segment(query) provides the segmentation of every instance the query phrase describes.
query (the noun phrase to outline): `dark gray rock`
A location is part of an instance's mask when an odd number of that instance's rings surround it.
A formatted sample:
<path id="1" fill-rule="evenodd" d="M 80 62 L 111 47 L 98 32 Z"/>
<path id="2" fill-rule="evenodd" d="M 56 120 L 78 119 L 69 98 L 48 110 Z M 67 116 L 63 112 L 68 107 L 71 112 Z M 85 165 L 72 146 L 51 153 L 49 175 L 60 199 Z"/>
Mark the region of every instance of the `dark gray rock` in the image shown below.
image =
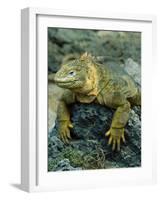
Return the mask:
<path id="1" fill-rule="evenodd" d="M 49 135 L 48 140 L 48 156 L 54 159 L 57 157 L 57 153 L 61 152 L 65 145 L 64 144 L 57 136 L 52 136 L 50 137 Z"/>
<path id="2" fill-rule="evenodd" d="M 114 111 L 111 109 L 106 108 L 108 107 L 101 106 L 97 104 L 87 104 L 76 104 L 73 106 L 71 106 L 71 119 L 73 123 L 74 127 L 71 131 L 72 134 L 73 132 L 73 136 L 80 139 L 93 139 L 93 140 L 99 137 L 101 138 L 110 127 L 111 122 L 113 113 Z M 107 114 L 108 111 L 108 116 Z"/>
<path id="3" fill-rule="evenodd" d="M 125 133 L 126 143 L 121 145 L 121 151 L 119 152 L 111 150 L 111 146 L 106 145 L 108 141 L 105 135 L 106 131 L 110 128 L 110 126 L 114 110 L 108 108 L 97 104 L 75 104 L 70 107 L 71 113 L 71 119 L 74 127 L 71 131 L 72 139 L 69 145 L 62 144 L 57 132 L 58 127 L 58 123 L 53 130 L 51 134 L 55 136 L 49 136 L 49 142 L 50 146 L 49 151 L 49 158 L 55 159 L 60 161 L 59 158 L 68 159 L 71 166 L 75 168 L 88 169 L 112 168 L 131 167 L 137 167 L 141 165 L 141 124 L 139 115 L 135 111 L 140 112 L 138 107 L 134 108 L 130 114 L 130 118 L 125 129 Z M 55 172 L 58 169 L 54 166 L 51 171 L 54 169 Z M 52 148 L 51 141 L 54 143 Z M 59 163 L 55 163 L 56 166 Z"/>
<path id="4" fill-rule="evenodd" d="M 64 159 L 60 161 L 59 161 L 55 167 L 54 166 L 54 171 L 70 171 L 75 170 L 79 170 L 82 168 L 75 168 L 70 165 L 70 161 L 68 159 Z"/>

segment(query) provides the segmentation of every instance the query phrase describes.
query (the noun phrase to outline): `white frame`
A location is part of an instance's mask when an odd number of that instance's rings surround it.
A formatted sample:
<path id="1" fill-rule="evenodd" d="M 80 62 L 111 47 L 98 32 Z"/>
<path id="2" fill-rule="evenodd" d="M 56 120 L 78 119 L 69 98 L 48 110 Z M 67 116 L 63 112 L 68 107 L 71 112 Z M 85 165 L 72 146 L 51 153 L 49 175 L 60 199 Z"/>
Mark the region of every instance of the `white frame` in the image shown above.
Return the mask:
<path id="1" fill-rule="evenodd" d="M 83 184 L 76 184 L 76 188 L 74 184 L 69 184 L 69 187 L 65 183 L 64 185 L 60 183 L 58 186 L 52 186 L 52 184 L 46 185 L 39 185 L 39 179 L 41 171 L 42 170 L 38 170 L 39 156 L 39 148 L 40 142 L 39 138 L 37 121 L 39 108 L 37 104 L 38 86 L 38 77 L 37 60 L 38 52 L 36 43 L 38 42 L 37 34 L 38 26 L 37 20 L 37 16 L 53 16 L 70 17 L 74 19 L 87 19 L 110 20 L 120 20 L 125 21 L 130 23 L 135 22 L 147 22 L 151 23 L 152 27 L 152 50 L 153 68 L 154 66 L 154 62 L 156 43 L 156 21 L 155 16 L 148 15 L 144 16 L 136 15 L 112 14 L 106 13 L 98 12 L 94 13 L 73 11 L 75 12 L 48 9 L 32 8 L 27 8 L 22 10 L 21 25 L 21 30 L 22 34 L 21 41 L 22 48 L 21 63 L 22 67 L 21 74 L 21 85 L 22 83 L 21 92 L 21 120 L 22 118 L 21 127 L 21 132 L 22 136 L 21 143 L 21 186 L 23 190 L 30 191 L 51 191 L 57 189 L 63 189 L 68 188 L 68 189 L 94 187 L 112 185 L 116 185 L 124 183 L 128 184 L 153 183 L 156 181 L 156 175 L 155 152 L 154 145 L 151 149 L 153 156 L 151 161 L 152 165 L 148 172 L 150 172 L 150 176 L 140 177 L 140 180 L 136 181 L 129 182 L 129 180 L 123 180 L 119 173 L 126 173 L 129 171 L 125 169 L 121 172 L 118 173 L 117 170 L 111 172 L 108 168 L 110 174 L 116 174 L 115 180 L 119 178 L 121 179 L 117 181 L 113 181 L 113 183 L 106 185 L 103 177 L 106 176 L 105 171 L 100 170 L 99 172 L 93 171 L 87 172 L 91 176 L 100 175 L 96 177 L 101 183 L 95 184 L 88 183 L 83 187 Z M 73 174 L 69 172 L 69 173 L 56 174 L 55 178 L 67 179 L 69 177 Z M 73 175 L 79 179 L 81 183 L 84 180 L 79 176 L 78 176 L 77 172 Z M 79 174 L 84 175 L 84 172 L 78 172 Z"/>

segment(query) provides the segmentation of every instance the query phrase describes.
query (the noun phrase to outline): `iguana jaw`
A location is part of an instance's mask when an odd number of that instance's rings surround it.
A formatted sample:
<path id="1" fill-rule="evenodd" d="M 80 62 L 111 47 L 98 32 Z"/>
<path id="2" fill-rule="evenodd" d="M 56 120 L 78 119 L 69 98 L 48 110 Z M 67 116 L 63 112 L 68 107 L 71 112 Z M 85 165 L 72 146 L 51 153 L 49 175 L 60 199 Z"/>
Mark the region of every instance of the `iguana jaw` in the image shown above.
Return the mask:
<path id="1" fill-rule="evenodd" d="M 61 78 L 56 75 L 54 79 L 54 82 L 60 87 L 70 89 L 79 88 L 83 86 L 84 84 L 85 83 L 81 81 L 76 79 L 71 79 L 64 77 Z"/>
<path id="2" fill-rule="evenodd" d="M 71 88 L 73 86 L 74 88 L 74 84 L 78 81 L 76 80 L 72 81 L 74 80 L 70 81 L 65 81 L 61 79 L 54 79 L 55 83 L 59 86 L 63 88 Z"/>

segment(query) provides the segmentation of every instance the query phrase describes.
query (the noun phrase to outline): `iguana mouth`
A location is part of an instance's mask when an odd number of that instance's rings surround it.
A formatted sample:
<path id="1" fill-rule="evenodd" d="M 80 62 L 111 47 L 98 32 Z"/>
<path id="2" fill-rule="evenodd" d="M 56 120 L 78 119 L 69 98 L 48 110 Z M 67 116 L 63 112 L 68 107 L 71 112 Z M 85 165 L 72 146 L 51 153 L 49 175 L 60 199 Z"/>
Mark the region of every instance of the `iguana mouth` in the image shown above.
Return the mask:
<path id="1" fill-rule="evenodd" d="M 65 81 L 59 81 L 61 80 L 57 81 L 54 81 L 58 84 L 62 84 L 60 83 L 65 84 L 66 84 L 78 81 L 78 80 Z"/>
<path id="2" fill-rule="evenodd" d="M 73 80 L 69 81 L 57 81 L 56 83 L 58 86 L 66 88 L 67 87 L 73 88 L 74 84 L 76 86 L 77 85 L 79 81 L 77 80 Z"/>
<path id="3" fill-rule="evenodd" d="M 68 83 L 73 82 L 78 80 L 76 80 L 70 79 L 70 80 L 66 78 L 57 78 L 56 75 L 54 79 L 55 83 L 59 83 L 57 84 L 62 83 L 63 84 L 64 83 Z"/>

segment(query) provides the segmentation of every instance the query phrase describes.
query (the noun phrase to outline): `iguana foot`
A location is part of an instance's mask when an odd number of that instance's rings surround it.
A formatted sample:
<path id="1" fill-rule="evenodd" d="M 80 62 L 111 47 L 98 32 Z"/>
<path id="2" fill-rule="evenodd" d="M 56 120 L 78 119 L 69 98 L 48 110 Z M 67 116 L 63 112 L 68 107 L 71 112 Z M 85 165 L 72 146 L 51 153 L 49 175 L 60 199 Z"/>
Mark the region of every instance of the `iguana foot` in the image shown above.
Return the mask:
<path id="1" fill-rule="evenodd" d="M 125 128 L 110 128 L 108 132 L 107 131 L 105 135 L 108 136 L 109 136 L 108 145 L 111 145 L 112 143 L 112 150 L 114 151 L 117 145 L 117 150 L 120 151 L 120 143 L 122 138 L 122 140 L 125 144 L 124 129 Z"/>
<path id="2" fill-rule="evenodd" d="M 59 133 L 61 140 L 65 143 L 69 143 L 69 139 L 71 139 L 70 130 L 70 128 L 73 128 L 73 126 L 71 122 L 66 120 L 67 121 L 59 121 Z"/>

